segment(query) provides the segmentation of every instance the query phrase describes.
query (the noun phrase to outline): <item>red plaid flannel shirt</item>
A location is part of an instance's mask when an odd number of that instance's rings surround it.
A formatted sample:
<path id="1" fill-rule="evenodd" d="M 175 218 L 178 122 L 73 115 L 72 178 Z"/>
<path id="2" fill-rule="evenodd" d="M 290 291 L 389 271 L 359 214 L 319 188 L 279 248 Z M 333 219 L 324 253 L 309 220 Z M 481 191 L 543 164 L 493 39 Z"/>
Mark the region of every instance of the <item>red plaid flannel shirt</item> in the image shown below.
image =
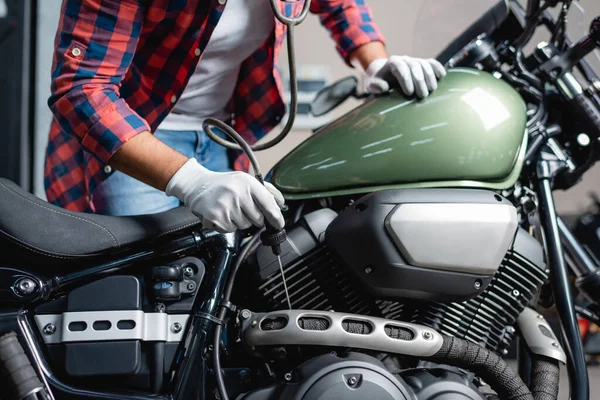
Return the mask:
<path id="1" fill-rule="evenodd" d="M 48 103 L 54 116 L 49 135 L 45 167 L 45 187 L 48 201 L 71 210 L 93 212 L 91 197 L 94 190 L 112 171 L 107 164 L 111 157 L 127 140 L 144 131 L 154 132 L 182 93 L 199 60 L 226 5 L 220 0 L 64 0 L 55 45 L 52 73 L 52 93 Z M 285 36 L 285 26 L 277 21 L 275 32 L 256 52 L 243 62 L 232 101 L 235 128 L 249 143 L 254 143 L 280 122 L 285 112 L 280 78 L 275 64 Z M 311 10 L 329 31 L 341 56 L 347 61 L 353 50 L 366 43 L 383 39 L 364 0 L 312 0 Z M 280 3 L 287 16 L 300 11 L 302 3 Z M 246 157 L 238 157 L 235 163 L 236 170 L 248 170 Z"/>

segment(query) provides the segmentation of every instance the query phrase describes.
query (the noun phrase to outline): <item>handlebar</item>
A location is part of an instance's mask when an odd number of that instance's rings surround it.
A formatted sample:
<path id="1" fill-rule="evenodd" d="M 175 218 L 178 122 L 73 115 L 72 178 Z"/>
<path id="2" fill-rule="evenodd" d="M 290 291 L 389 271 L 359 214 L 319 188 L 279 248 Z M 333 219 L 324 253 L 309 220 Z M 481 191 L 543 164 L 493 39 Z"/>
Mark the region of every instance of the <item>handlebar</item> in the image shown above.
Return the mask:
<path id="1" fill-rule="evenodd" d="M 578 116 L 580 117 L 584 125 L 593 132 L 596 138 L 600 138 L 600 112 L 594 103 L 587 97 L 585 93 L 580 93 L 571 99 L 570 102 Z"/>
<path id="2" fill-rule="evenodd" d="M 545 43 L 538 45 L 536 52 L 536 56 L 541 59 L 542 63 L 538 69 L 548 81 L 554 82 L 565 100 L 571 105 L 576 116 L 582 123 L 589 132 L 590 136 L 600 139 L 600 110 L 584 91 L 582 86 L 572 71 L 574 64 L 570 63 L 566 66 L 566 60 L 572 60 L 571 55 L 577 47 L 577 44 L 573 45 L 567 52 L 561 53 L 551 44 Z M 583 40 L 577 43 L 592 41 L 588 35 L 587 40 Z M 561 73 L 556 73 L 558 68 Z"/>

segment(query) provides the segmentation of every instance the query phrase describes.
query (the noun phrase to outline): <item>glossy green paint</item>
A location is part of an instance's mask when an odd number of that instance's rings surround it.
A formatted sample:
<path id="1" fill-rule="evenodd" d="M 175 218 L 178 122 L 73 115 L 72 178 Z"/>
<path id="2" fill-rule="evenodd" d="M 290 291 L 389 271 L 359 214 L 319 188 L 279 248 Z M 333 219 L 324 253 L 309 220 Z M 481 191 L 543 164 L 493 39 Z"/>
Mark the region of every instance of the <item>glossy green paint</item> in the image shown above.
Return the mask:
<path id="1" fill-rule="evenodd" d="M 513 185 L 521 171 L 527 140 L 525 132 L 526 110 L 523 100 L 511 86 L 487 73 L 472 69 L 459 68 L 448 71 L 435 92 L 423 100 L 408 99 L 396 92 L 369 100 L 311 137 L 283 158 L 274 168 L 271 181 L 289 199 L 298 199 L 364 193 L 385 188 L 444 187 L 469 187 L 504 189 Z"/>

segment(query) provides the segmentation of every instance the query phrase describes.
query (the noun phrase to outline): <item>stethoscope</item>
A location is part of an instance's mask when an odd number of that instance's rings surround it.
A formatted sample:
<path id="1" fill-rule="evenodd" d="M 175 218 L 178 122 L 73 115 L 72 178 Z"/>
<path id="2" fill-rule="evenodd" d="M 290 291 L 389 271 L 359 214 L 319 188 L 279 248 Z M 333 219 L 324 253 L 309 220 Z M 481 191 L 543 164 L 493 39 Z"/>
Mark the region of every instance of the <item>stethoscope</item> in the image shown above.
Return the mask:
<path id="1" fill-rule="evenodd" d="M 267 142 L 251 146 L 231 127 L 222 121 L 212 118 L 206 119 L 203 123 L 204 132 L 214 141 L 229 149 L 236 150 L 242 150 L 248 157 L 252 165 L 256 179 L 264 186 L 264 179 L 257 161 L 254 152 L 271 148 L 283 140 L 292 129 L 297 114 L 297 88 L 294 43 L 294 27 L 302 22 L 308 14 L 311 0 L 305 0 L 301 13 L 295 17 L 288 17 L 282 14 L 279 8 L 279 1 L 293 3 L 299 0 L 270 0 L 271 8 L 276 18 L 287 27 L 287 44 L 291 91 L 291 101 L 288 121 L 282 131 L 275 137 Z M 260 239 L 263 245 L 271 247 L 278 260 L 288 303 L 291 307 L 280 256 L 281 250 L 280 244 L 286 240 L 286 230 L 279 230 L 270 226 L 265 220 L 265 227 L 260 235 Z M 214 334 L 217 345 L 214 350 L 215 376 L 219 392 L 222 399 L 228 399 L 227 393 L 219 365 L 219 339 L 221 328 L 218 324 Z M 234 142 L 220 138 L 212 131 L 212 127 L 220 129 L 226 133 Z"/>
<path id="2" fill-rule="evenodd" d="M 289 107 L 289 117 L 282 131 L 276 136 L 270 140 L 262 143 L 251 146 L 230 126 L 224 122 L 213 118 L 207 118 L 203 123 L 203 129 L 209 138 L 221 145 L 232 150 L 242 150 L 247 155 L 249 159 L 257 179 L 263 183 L 263 178 L 257 161 L 254 152 L 268 149 L 276 145 L 282 141 L 292 129 L 297 113 L 297 96 L 298 88 L 296 76 L 296 67 L 294 39 L 294 27 L 304 21 L 309 11 L 311 0 L 304 0 L 304 4 L 302 10 L 299 15 L 290 17 L 283 14 L 280 9 L 280 2 L 295 3 L 302 0 L 269 0 L 272 11 L 276 18 L 287 27 L 287 48 L 289 68 L 291 100 Z M 218 128 L 227 134 L 233 141 L 227 140 L 217 135 L 211 128 Z"/>

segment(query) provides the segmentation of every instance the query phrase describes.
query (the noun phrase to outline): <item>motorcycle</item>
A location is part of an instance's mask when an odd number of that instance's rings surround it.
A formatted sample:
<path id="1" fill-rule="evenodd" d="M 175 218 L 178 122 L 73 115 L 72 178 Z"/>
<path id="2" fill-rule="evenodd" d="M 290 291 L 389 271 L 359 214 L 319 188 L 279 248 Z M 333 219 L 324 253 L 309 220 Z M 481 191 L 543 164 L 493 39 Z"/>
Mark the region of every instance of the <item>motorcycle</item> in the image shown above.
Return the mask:
<path id="1" fill-rule="evenodd" d="M 573 44 L 565 34 L 571 0 L 528 0 L 524 8 L 517 0 L 499 2 L 459 36 L 438 57 L 449 69 L 436 91 L 425 99 L 408 98 L 394 90 L 382 96 L 361 96 L 355 78 L 344 79 L 321 91 L 311 106 L 314 115 L 328 112 L 352 96 L 363 99 L 358 107 L 323 128 L 284 157 L 266 176 L 287 197 L 285 232 L 266 228 L 223 235 L 202 227 L 198 219 L 185 207 L 154 215 L 113 217 L 71 212 L 49 205 L 5 179 L 0 180 L 0 369 L 1 399 L 236 399 L 243 400 L 366 398 L 422 400 L 448 397 L 459 399 L 557 399 L 560 363 L 567 366 L 571 399 L 589 399 L 589 383 L 576 315 L 598 321 L 594 308 L 576 307 L 572 295 L 574 288 L 595 306 L 600 300 L 600 277 L 596 263 L 556 214 L 552 191 L 571 188 L 597 160 L 600 149 L 600 80 L 584 57 L 600 45 L 600 19 L 593 21 L 589 34 Z M 275 17 L 287 25 L 292 90 L 291 113 L 285 130 L 268 143 L 274 145 L 289 131 L 297 107 L 292 29 L 309 12 L 306 0 L 298 17 L 283 16 L 273 0 Z M 206 120 L 207 135 L 211 126 L 223 129 L 237 144 L 219 138 L 221 144 L 247 152 L 259 180 L 263 179 L 252 152 L 268 145 L 248 146 L 233 129 L 215 120 Z M 537 30 L 549 30 L 552 39 L 537 44 L 529 57 L 523 51 Z M 560 340 L 543 314 L 550 306 L 559 311 Z M 518 345 L 518 370 L 511 368 L 503 358 L 512 342 Z"/>

